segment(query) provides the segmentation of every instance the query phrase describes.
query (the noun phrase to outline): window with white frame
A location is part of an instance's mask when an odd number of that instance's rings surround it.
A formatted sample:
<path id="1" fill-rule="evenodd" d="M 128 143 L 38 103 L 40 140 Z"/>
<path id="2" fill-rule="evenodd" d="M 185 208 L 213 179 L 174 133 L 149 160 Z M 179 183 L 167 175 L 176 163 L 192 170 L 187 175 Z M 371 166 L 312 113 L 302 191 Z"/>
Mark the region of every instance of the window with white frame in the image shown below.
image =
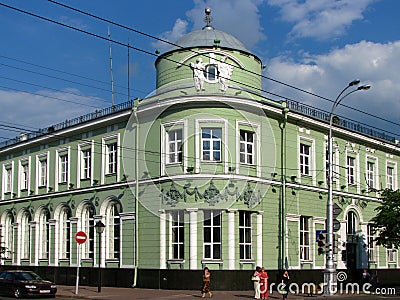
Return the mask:
<path id="1" fill-rule="evenodd" d="M 251 212 L 245 211 L 239 211 L 239 247 L 240 259 L 243 260 L 248 260 L 252 259 L 252 231 Z"/>
<path id="2" fill-rule="evenodd" d="M 94 257 L 94 220 L 93 216 L 95 211 L 95 208 L 91 205 L 85 205 L 85 207 L 83 208 L 81 220 L 82 230 L 83 231 L 87 234 L 87 240 L 83 245 L 82 258 L 85 259 L 93 259 Z"/>
<path id="3" fill-rule="evenodd" d="M 300 216 L 300 260 L 303 261 L 308 261 L 311 259 L 310 252 L 310 236 L 311 238 L 310 231 L 310 219 L 312 218 L 305 216 Z"/>
<path id="4" fill-rule="evenodd" d="M 49 243 L 50 233 L 50 225 L 49 227 L 50 212 L 46 209 L 42 209 L 40 213 L 39 220 L 39 259 L 48 259 L 48 255 L 50 247 L 50 241 Z"/>
<path id="5" fill-rule="evenodd" d="M 204 212 L 203 231 L 204 229 L 203 236 L 203 255 L 205 259 L 221 259 L 221 216 L 220 211 L 212 210 L 206 210 Z"/>
<path id="6" fill-rule="evenodd" d="M 366 176 L 367 185 L 368 189 L 375 189 L 375 162 L 371 160 L 369 161 L 367 161 L 367 165 Z"/>
<path id="7" fill-rule="evenodd" d="M 184 259 L 184 212 L 182 211 L 178 211 L 174 212 L 171 212 L 171 251 L 172 256 L 171 259 Z"/>
<path id="8" fill-rule="evenodd" d="M 178 163 L 182 162 L 182 129 L 172 129 L 174 130 L 169 130 L 167 133 L 167 162 L 170 163 Z"/>
<path id="9" fill-rule="evenodd" d="M 204 71 L 203 71 L 206 81 L 211 82 L 215 82 L 218 78 L 218 72 L 217 65 L 213 64 L 208 64 L 207 66 L 206 64 Z"/>
<path id="10" fill-rule="evenodd" d="M 4 248 L 5 246 L 4 258 L 10 258 L 12 257 L 13 249 L 13 240 L 14 242 L 13 235 L 13 229 L 14 217 L 12 213 L 7 213 L 6 218 L 5 216 L 4 233 Z"/>
<path id="11" fill-rule="evenodd" d="M 353 237 L 357 234 L 358 226 L 358 219 L 356 213 L 352 211 L 349 211 L 347 215 L 346 226 L 346 232 L 348 237 L 347 240 L 352 240 Z"/>
<path id="12" fill-rule="evenodd" d="M 91 177 L 91 149 L 89 148 L 87 149 L 85 149 L 81 150 L 81 179 L 90 179 Z"/>
<path id="13" fill-rule="evenodd" d="M 240 130 L 240 162 L 246 164 L 254 164 L 254 148 L 255 150 L 254 143 L 254 132 L 249 131 L 245 130 Z"/>
<path id="14" fill-rule="evenodd" d="M 357 184 L 356 183 L 355 173 L 356 169 L 356 158 L 352 156 L 347 156 L 346 161 L 347 180 L 347 183 L 351 185 Z"/>
<path id="15" fill-rule="evenodd" d="M 299 159 L 300 167 L 300 174 L 303 175 L 310 176 L 311 174 L 311 146 L 307 144 L 303 143 L 300 143 L 300 151 L 299 155 L 300 155 Z"/>
<path id="16" fill-rule="evenodd" d="M 4 165 L 3 174 L 3 183 L 4 193 L 10 193 L 12 190 L 12 174 L 13 176 L 12 168 L 12 164 L 6 164 L 8 165 Z"/>
<path id="17" fill-rule="evenodd" d="M 397 250 L 393 248 L 387 248 L 387 262 L 391 264 L 396 263 L 397 259 L 396 258 Z"/>
<path id="18" fill-rule="evenodd" d="M 112 142 L 114 143 L 107 143 L 106 146 L 106 174 L 116 174 L 117 170 L 118 158 L 118 151 L 117 142 Z"/>
<path id="19" fill-rule="evenodd" d="M 222 129 L 220 128 L 202 128 L 202 157 L 203 161 L 221 161 L 222 134 Z"/>
<path id="20" fill-rule="evenodd" d="M 386 188 L 389 189 L 394 190 L 395 188 L 395 177 L 394 166 L 392 165 L 387 165 L 386 170 Z"/>
<path id="21" fill-rule="evenodd" d="M 107 231 L 106 233 L 108 238 L 107 253 L 107 259 L 120 259 L 120 221 L 121 205 L 117 202 L 111 202 L 108 208 L 106 213 Z"/>
<path id="22" fill-rule="evenodd" d="M 42 187 L 47 186 L 47 158 L 41 158 L 39 161 L 38 167 L 39 187 Z"/>
<path id="23" fill-rule="evenodd" d="M 68 153 L 60 153 L 59 156 L 58 162 L 59 164 L 58 169 L 59 183 L 64 183 L 68 182 L 68 172 L 69 168 L 68 157 Z"/>
<path id="24" fill-rule="evenodd" d="M 21 233 L 20 239 L 21 251 L 21 259 L 26 260 L 27 260 L 31 257 L 29 257 L 30 251 L 30 221 L 32 220 L 31 215 L 27 210 L 22 214 L 21 219 L 21 223 L 20 227 Z"/>
<path id="25" fill-rule="evenodd" d="M 69 259 L 70 257 L 71 245 L 71 224 L 70 219 L 72 216 L 71 210 L 68 206 L 64 206 L 61 211 L 60 213 L 59 220 L 59 258 L 62 259 Z"/>
<path id="26" fill-rule="evenodd" d="M 21 162 L 20 175 L 20 190 L 27 190 L 29 187 L 29 164 L 28 160 Z"/>
<path id="27" fill-rule="evenodd" d="M 368 247 L 368 258 L 370 262 L 372 262 L 376 261 L 376 255 L 374 237 L 375 239 L 373 232 L 373 228 L 371 224 L 368 224 L 367 229 Z"/>

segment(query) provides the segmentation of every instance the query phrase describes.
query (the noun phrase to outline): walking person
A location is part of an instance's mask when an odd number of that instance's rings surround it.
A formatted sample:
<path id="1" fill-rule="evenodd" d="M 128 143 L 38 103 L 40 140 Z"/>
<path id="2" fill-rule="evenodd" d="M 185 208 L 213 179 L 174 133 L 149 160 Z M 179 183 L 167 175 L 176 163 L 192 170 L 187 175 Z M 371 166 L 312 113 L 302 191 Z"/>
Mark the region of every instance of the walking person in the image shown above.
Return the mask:
<path id="1" fill-rule="evenodd" d="M 259 276 L 260 278 L 260 298 L 263 299 L 268 299 L 269 293 L 268 279 L 268 275 L 263 266 L 261 269 L 261 271 Z"/>
<path id="2" fill-rule="evenodd" d="M 206 266 L 203 271 L 203 277 L 202 275 L 203 282 L 201 291 L 202 293 L 202 298 L 205 298 L 206 295 L 208 292 L 210 299 L 213 295 L 210 289 L 210 277 L 211 275 L 208 268 Z"/>
<path id="3" fill-rule="evenodd" d="M 287 299 L 289 291 L 289 282 L 290 278 L 288 272 L 289 271 L 285 271 L 283 275 L 281 280 L 282 288 L 282 292 L 283 299 Z"/>
<path id="4" fill-rule="evenodd" d="M 253 274 L 252 278 L 254 289 L 255 296 L 253 297 L 256 299 L 260 299 L 260 276 L 261 268 L 258 266 L 257 265 L 255 272 Z"/>

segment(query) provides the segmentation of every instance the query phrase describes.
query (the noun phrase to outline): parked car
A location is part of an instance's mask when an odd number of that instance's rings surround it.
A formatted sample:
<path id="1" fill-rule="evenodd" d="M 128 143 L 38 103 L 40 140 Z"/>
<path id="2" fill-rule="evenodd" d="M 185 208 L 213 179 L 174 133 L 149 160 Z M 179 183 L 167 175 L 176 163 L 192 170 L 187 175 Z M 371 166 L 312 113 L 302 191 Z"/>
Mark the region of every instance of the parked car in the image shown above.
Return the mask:
<path id="1" fill-rule="evenodd" d="M 55 297 L 57 291 L 57 287 L 53 282 L 43 279 L 38 275 L 33 272 L 29 271 L 24 271 L 10 270 L 8 271 L 4 271 L 0 273 L 0 293 L 4 295 L 10 295 L 16 298 L 20 298 L 24 296 L 44 296 Z"/>

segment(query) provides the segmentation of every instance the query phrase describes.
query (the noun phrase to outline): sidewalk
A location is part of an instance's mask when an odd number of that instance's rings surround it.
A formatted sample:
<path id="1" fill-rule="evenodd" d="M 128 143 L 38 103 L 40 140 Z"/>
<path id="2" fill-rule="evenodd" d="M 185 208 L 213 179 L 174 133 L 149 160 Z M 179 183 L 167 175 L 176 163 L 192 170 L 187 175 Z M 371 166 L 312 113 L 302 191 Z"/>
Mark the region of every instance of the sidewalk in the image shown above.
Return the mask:
<path id="1" fill-rule="evenodd" d="M 134 288 L 124 288 L 102 287 L 102 293 L 97 293 L 97 287 L 79 286 L 78 295 L 75 295 L 75 286 L 58 286 L 57 297 L 89 299 L 108 300 L 116 300 L 133 299 L 137 300 L 152 299 L 197 299 L 201 300 L 201 295 L 199 291 L 185 290 L 161 290 Z M 240 299 L 254 299 L 253 291 L 215 291 L 212 298 L 213 300 Z M 291 300 L 306 299 L 314 300 L 321 299 L 327 299 L 321 295 L 317 296 L 297 295 L 290 294 L 288 298 Z M 269 299 L 282 299 L 282 295 L 281 295 L 276 292 L 269 296 Z M 351 298 L 355 295 L 342 295 L 338 296 L 332 296 L 328 299 L 337 298 Z M 362 297 L 366 299 L 377 299 L 372 295 L 357 295 L 357 298 Z"/>

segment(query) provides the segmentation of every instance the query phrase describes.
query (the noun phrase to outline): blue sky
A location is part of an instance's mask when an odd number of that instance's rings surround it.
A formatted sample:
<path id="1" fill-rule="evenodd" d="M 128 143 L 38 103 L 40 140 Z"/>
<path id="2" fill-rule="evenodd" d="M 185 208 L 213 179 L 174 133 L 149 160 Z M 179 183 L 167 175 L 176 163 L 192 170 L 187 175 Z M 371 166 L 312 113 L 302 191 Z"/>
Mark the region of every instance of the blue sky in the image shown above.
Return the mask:
<path id="1" fill-rule="evenodd" d="M 399 136 L 400 94 L 400 20 L 398 16 L 400 1 L 394 0 L 204 0 L 135 1 L 127 0 L 105 1 L 57 0 L 62 3 L 144 33 L 174 42 L 186 33 L 204 26 L 204 8 L 212 8 L 213 26 L 235 36 L 267 66 L 262 75 L 314 93 L 333 100 L 352 79 L 359 78 L 364 83 L 372 85 L 371 90 L 354 93 L 344 101 L 346 105 L 368 113 L 369 116 L 345 107 L 339 107 L 337 113 L 386 130 Z M 29 129 L 41 128 L 111 105 L 109 46 L 107 40 L 94 37 L 8 8 L 0 5 L 0 34 L 2 38 L 0 45 L 0 137 L 15 137 L 22 129 L 4 130 L 4 124 Z M 121 28 L 65 8 L 45 0 L 26 1 L 0 0 L 4 4 L 107 38 L 108 26 L 111 33 L 111 39 L 137 48 L 142 51 L 130 50 L 130 98 L 144 97 L 153 91 L 155 86 L 154 50 L 166 51 L 166 46 L 158 41 L 130 30 Z M 127 82 L 128 50 L 123 45 L 113 44 L 113 73 L 115 88 L 115 103 L 125 102 L 128 98 Z M 264 78 L 263 86 L 264 90 L 327 110 L 331 108 L 331 103 Z M 391 122 L 385 122 L 371 116 L 378 116 Z"/>

